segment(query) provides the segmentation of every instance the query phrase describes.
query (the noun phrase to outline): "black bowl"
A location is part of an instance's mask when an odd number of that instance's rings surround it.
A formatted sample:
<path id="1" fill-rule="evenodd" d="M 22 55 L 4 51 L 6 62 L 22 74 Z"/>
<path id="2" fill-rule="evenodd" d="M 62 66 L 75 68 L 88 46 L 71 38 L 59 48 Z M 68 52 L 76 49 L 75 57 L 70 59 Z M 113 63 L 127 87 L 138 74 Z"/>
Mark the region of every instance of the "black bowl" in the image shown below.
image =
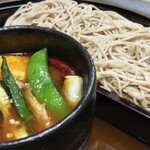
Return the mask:
<path id="1" fill-rule="evenodd" d="M 0 28 L 0 54 L 2 55 L 5 53 L 22 53 L 26 52 L 28 53 L 32 53 L 45 47 L 48 49 L 48 54 L 61 58 L 67 62 L 71 65 L 75 67 L 76 71 L 80 73 L 84 80 L 85 88 L 85 92 L 83 97 L 79 103 L 72 111 L 72 112 L 55 125 L 43 131 L 28 137 L 17 140 L 6 142 L 0 142 L 0 149 L 8 150 L 12 149 L 19 150 L 38 150 L 61 149 L 61 150 L 65 149 L 70 150 L 68 149 L 74 150 L 81 149 L 85 149 L 91 131 L 94 115 L 94 107 L 96 96 L 96 74 L 93 62 L 90 56 L 86 50 L 77 41 L 70 37 L 64 34 L 57 31 L 39 27 L 25 26 L 15 26 L 13 27 L 8 27 Z"/>

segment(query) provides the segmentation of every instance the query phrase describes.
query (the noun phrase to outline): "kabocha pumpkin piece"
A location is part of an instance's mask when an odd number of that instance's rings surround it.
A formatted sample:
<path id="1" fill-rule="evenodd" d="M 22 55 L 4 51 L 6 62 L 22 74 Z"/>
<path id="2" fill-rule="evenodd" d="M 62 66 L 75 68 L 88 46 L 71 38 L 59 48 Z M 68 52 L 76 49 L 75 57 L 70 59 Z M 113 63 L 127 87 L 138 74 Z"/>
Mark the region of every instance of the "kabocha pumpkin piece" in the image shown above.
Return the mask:
<path id="1" fill-rule="evenodd" d="M 13 76 L 15 80 L 18 80 L 23 82 L 27 82 L 27 68 L 30 57 L 30 56 L 14 55 L 9 55 L 5 56 L 5 57 L 7 61 L 7 64 L 9 68 L 9 69 Z M 2 56 L 0 56 L 0 67 L 2 64 Z M 0 78 L 2 81 L 2 73 L 0 69 Z"/>

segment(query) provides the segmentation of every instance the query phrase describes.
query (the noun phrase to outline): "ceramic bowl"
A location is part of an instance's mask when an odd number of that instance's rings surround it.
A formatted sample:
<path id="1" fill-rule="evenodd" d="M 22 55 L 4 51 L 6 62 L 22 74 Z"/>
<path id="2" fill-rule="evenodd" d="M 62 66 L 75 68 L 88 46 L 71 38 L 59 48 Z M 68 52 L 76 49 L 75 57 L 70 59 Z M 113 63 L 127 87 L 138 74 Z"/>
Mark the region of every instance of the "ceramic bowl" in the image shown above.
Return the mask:
<path id="1" fill-rule="evenodd" d="M 29 137 L 7 142 L 0 142 L 0 149 L 3 150 L 28 150 L 26 149 L 33 150 L 61 150 L 65 149 L 70 150 L 85 149 L 91 132 L 93 122 L 94 114 L 94 107 L 96 96 L 96 74 L 94 65 L 92 60 L 89 54 L 83 46 L 75 40 L 69 36 L 60 32 L 40 27 L 26 26 L 14 26 L 12 27 L 8 27 L 0 28 L 0 54 L 2 55 L 5 53 L 32 53 L 45 47 L 48 49 L 48 55 L 53 55 L 64 60 L 74 67 L 81 76 L 83 77 L 84 81 L 85 91 L 83 97 L 77 106 L 64 118 L 56 124 L 49 128 L 36 134 L 29 136 Z"/>

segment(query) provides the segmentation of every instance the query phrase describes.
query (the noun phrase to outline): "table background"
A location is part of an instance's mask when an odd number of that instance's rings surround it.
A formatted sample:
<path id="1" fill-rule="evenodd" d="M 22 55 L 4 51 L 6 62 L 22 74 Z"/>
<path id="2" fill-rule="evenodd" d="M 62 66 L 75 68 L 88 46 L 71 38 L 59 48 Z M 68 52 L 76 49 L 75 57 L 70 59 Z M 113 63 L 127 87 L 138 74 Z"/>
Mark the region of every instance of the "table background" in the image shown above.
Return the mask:
<path id="1" fill-rule="evenodd" d="M 144 143 L 138 139 L 135 138 L 131 136 L 117 128 L 106 122 L 96 117 L 95 116 L 93 128 L 90 138 L 88 146 L 88 150 L 150 150 L 150 146 Z"/>

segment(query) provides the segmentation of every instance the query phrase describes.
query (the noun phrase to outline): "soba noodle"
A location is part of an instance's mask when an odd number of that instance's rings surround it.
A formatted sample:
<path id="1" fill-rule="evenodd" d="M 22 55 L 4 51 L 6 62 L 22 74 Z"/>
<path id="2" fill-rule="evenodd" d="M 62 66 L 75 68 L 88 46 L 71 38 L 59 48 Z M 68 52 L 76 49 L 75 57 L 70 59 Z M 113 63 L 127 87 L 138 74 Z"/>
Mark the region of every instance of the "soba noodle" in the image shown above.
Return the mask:
<path id="1" fill-rule="evenodd" d="M 6 22 L 5 26 L 20 25 L 30 25 L 47 27 L 53 29 L 63 32 L 71 36 L 80 42 L 88 51 L 92 57 L 94 61 L 96 67 L 97 75 L 97 79 L 99 86 L 109 91 L 111 91 L 141 107 L 150 110 L 150 28 L 143 27 L 142 25 L 132 22 L 120 15 L 112 11 L 104 11 L 100 10 L 93 5 L 87 4 L 78 4 L 77 2 L 70 0 L 47 0 L 37 3 L 32 3 L 30 2 L 17 10 Z"/>

